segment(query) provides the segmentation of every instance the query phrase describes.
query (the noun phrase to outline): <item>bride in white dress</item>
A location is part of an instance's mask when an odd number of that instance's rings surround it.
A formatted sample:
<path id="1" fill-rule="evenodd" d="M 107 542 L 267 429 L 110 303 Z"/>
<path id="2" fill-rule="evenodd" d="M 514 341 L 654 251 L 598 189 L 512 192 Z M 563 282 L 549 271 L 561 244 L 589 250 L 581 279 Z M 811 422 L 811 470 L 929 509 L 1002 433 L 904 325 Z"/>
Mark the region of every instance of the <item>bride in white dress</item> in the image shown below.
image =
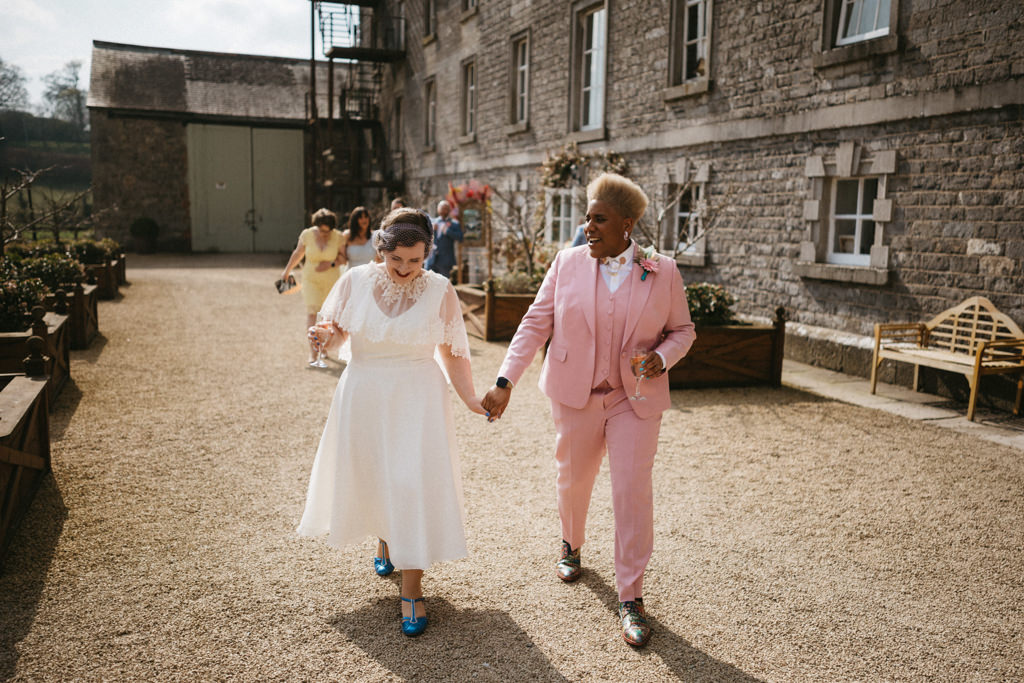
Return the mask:
<path id="1" fill-rule="evenodd" d="M 460 473 L 447 382 L 434 356 L 436 351 L 457 394 L 471 411 L 486 415 L 473 386 L 467 338 L 458 297 L 448 279 L 422 268 L 431 246 L 432 230 L 426 214 L 404 207 L 387 214 L 373 240 L 384 261 L 356 267 L 345 273 L 332 289 L 321 311 L 326 322 L 310 329 L 310 336 L 330 348 L 350 339 L 351 358 L 339 381 L 312 469 L 304 513 L 297 532 L 304 536 L 326 536 L 326 542 L 337 547 L 358 543 L 370 535 L 380 539 L 374 570 L 383 576 L 395 568 L 402 570 L 402 631 L 408 635 L 419 635 L 428 624 L 422 601 L 422 573 L 433 563 L 467 556 Z"/>

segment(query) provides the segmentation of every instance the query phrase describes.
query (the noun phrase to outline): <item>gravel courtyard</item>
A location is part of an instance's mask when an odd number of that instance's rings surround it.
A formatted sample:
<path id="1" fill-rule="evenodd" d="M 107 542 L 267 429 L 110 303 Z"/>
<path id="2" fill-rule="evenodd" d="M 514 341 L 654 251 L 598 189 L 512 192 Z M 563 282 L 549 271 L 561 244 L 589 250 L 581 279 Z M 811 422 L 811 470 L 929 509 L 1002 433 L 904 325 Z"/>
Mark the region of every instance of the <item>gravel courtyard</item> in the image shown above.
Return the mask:
<path id="1" fill-rule="evenodd" d="M 547 400 L 536 387 L 539 358 L 517 390 L 505 418 L 493 425 L 456 405 L 471 556 L 428 570 L 424 583 L 431 626 L 421 638 L 408 639 L 399 632 L 398 580 L 372 574 L 372 541 L 342 552 L 294 534 L 316 445 L 342 365 L 319 371 L 305 368 L 302 298 L 277 295 L 272 286 L 284 257 L 202 256 L 131 256 L 122 300 L 100 303 L 100 336 L 87 351 L 73 352 L 72 377 L 52 413 L 53 469 L 14 540 L 0 579 L 0 680 L 31 681 L 637 680 L 740 681 L 954 680 L 999 681 L 1024 678 L 1024 453 L 963 434 L 786 389 L 743 389 L 673 392 L 674 408 L 665 414 L 655 469 L 656 541 L 644 592 L 655 632 L 649 647 L 635 652 L 621 641 L 615 613 L 610 487 L 605 466 L 592 501 L 582 581 L 566 586 L 553 576 L 559 536 L 554 494 L 553 432 Z M 471 341 L 476 385 L 483 392 L 494 378 L 506 345 Z"/>

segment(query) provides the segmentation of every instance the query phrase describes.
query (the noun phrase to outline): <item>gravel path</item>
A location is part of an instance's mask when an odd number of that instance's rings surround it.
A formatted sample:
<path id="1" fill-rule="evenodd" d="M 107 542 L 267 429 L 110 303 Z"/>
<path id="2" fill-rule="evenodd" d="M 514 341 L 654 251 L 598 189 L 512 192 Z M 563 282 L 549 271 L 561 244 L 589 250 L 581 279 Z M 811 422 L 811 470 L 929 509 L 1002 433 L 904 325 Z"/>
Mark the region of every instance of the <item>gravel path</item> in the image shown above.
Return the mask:
<path id="1" fill-rule="evenodd" d="M 650 647 L 636 652 L 621 642 L 615 617 L 611 506 L 606 467 L 595 489 L 581 583 L 564 586 L 552 573 L 559 537 L 554 501 L 553 429 L 546 400 L 536 388 L 539 361 L 530 369 L 502 422 L 492 425 L 460 408 L 456 420 L 464 470 L 470 558 L 433 568 L 424 579 L 432 625 L 423 637 L 410 641 L 399 632 L 397 581 L 371 574 L 372 542 L 341 552 L 294 534 L 316 445 L 340 368 L 317 372 L 304 368 L 302 301 L 272 290 L 281 259 L 216 256 L 132 258 L 122 300 L 100 304 L 101 336 L 88 351 L 73 353 L 73 378 L 53 413 L 53 469 L 16 538 L 0 581 L 0 681 L 107 680 L 689 680 L 693 681 L 996 680 L 1024 679 L 1024 459 L 1014 450 L 876 411 L 823 400 L 793 390 L 745 389 L 674 392 L 674 407 L 664 418 L 656 470 L 656 545 L 645 588 L 655 631 Z M 477 387 L 489 385 L 506 347 L 472 341 Z"/>

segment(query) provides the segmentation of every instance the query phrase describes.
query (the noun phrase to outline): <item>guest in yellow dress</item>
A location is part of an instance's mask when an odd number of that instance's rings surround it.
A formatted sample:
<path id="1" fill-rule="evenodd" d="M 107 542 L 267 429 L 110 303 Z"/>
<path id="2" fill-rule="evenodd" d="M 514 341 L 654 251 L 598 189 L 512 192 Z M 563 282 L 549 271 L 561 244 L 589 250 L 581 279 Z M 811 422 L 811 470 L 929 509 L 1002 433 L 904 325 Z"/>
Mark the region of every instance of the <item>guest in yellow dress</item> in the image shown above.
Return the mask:
<path id="1" fill-rule="evenodd" d="M 306 329 L 316 324 L 316 316 L 332 287 L 339 277 L 340 267 L 348 263 L 345 254 L 346 240 L 343 234 L 337 230 L 337 214 L 326 209 L 320 209 L 311 216 L 313 225 L 300 233 L 297 245 L 281 275 L 282 281 L 287 281 L 290 272 L 305 256 L 305 261 L 302 270 L 302 293 L 307 312 Z M 309 358 L 310 365 L 316 360 L 316 350 L 310 343 Z"/>

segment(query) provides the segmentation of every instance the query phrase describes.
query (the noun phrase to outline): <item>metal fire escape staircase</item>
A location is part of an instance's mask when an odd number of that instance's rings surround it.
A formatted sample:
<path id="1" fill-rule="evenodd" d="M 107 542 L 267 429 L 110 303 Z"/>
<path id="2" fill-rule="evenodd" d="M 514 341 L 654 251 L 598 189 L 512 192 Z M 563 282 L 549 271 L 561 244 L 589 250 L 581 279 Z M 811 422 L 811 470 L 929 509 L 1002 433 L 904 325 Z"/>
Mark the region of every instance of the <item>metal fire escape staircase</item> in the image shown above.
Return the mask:
<path id="1" fill-rule="evenodd" d="M 333 204 L 332 199 L 353 203 L 366 203 L 365 191 L 375 187 L 385 191 L 399 191 L 402 183 L 402 157 L 391 153 L 380 111 L 380 97 L 385 65 L 404 58 L 404 18 L 389 16 L 385 0 L 352 3 L 314 2 L 324 54 L 328 58 L 327 101 L 326 112 L 312 106 L 311 117 L 315 153 L 313 170 L 314 192 L 328 207 Z M 336 78 L 335 68 L 342 69 L 341 79 Z M 339 81 L 339 92 L 334 92 L 335 81 Z M 310 100 L 316 101 L 315 90 Z"/>

